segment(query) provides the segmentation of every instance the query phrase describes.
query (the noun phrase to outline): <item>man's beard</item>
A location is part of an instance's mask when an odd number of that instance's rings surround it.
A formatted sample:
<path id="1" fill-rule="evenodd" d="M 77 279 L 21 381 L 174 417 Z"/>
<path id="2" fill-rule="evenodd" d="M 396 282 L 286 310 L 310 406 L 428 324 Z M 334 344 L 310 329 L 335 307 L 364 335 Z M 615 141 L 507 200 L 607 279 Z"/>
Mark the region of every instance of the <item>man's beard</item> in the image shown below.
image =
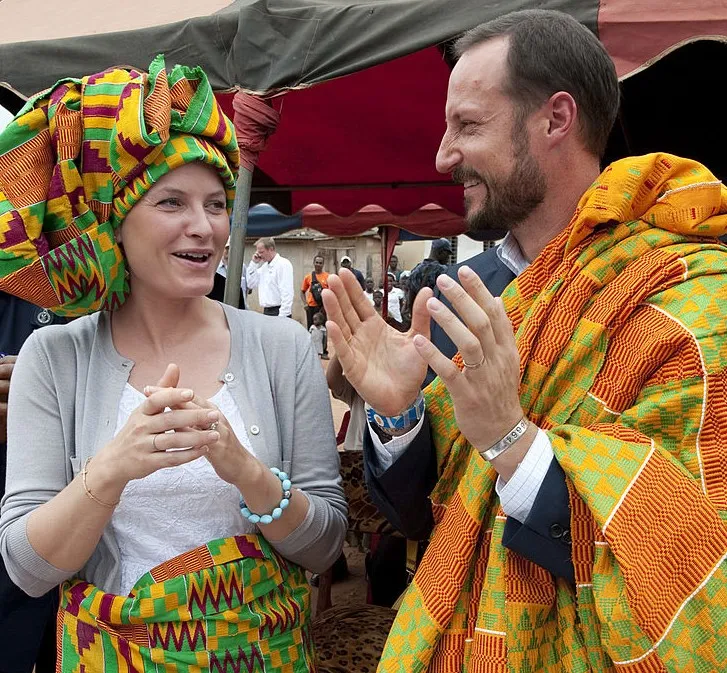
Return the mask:
<path id="1" fill-rule="evenodd" d="M 486 191 L 484 203 L 476 209 L 466 204 L 466 220 L 470 231 L 474 233 L 495 230 L 509 231 L 528 217 L 544 200 L 547 188 L 547 181 L 535 159 L 530 152 L 525 125 L 520 128 L 516 128 L 513 133 L 514 167 L 510 174 L 503 180 L 492 176 L 488 178 L 470 169 L 463 167 L 456 168 L 452 175 L 454 181 L 463 183 L 476 180 L 482 183 Z"/>

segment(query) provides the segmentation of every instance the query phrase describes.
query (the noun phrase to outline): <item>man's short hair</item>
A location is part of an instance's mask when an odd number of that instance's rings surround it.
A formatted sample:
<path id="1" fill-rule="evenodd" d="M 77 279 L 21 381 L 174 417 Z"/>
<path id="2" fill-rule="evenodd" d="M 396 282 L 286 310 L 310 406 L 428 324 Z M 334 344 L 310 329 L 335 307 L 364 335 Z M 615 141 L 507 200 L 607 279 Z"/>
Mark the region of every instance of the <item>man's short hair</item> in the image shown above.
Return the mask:
<path id="1" fill-rule="evenodd" d="M 273 250 L 277 248 L 276 247 L 274 239 L 267 237 L 258 239 L 255 243 L 255 246 L 262 244 L 264 248 Z"/>
<path id="2" fill-rule="evenodd" d="M 458 58 L 471 48 L 497 37 L 507 37 L 509 41 L 507 60 L 509 74 L 504 91 L 514 102 L 524 119 L 556 92 L 565 91 L 573 97 L 578 107 L 581 137 L 587 150 L 599 158 L 603 156 L 619 107 L 619 85 L 614 64 L 603 46 L 593 33 L 568 14 L 551 10 L 524 10 L 507 14 L 482 24 L 464 33 L 454 44 L 454 54 Z"/>
<path id="3" fill-rule="evenodd" d="M 323 254 L 317 253 L 319 254 L 315 254 L 313 260 L 315 263 L 315 260 L 319 258 L 323 260 L 325 263 L 325 258 Z"/>

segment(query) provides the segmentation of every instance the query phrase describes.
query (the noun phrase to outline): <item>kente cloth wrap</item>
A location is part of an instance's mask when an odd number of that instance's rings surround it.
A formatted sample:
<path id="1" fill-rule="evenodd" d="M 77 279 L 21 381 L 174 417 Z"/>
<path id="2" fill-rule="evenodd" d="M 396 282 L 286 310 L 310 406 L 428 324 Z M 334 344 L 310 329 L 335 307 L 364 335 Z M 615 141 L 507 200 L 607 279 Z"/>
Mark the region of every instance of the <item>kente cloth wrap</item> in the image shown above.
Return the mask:
<path id="1" fill-rule="evenodd" d="M 232 209 L 239 155 L 232 122 L 225 117 L 202 70 L 177 65 L 167 74 L 163 56 L 156 56 L 147 73 L 117 67 L 84 78 L 62 80 L 54 87 L 33 97 L 0 135 L 0 289 L 65 316 L 80 316 L 100 310 L 114 310 L 122 304 L 129 291 L 123 255 L 113 233 L 131 209 L 163 175 L 184 164 L 201 160 L 217 169 L 226 189 L 228 210 Z"/>
<path id="2" fill-rule="evenodd" d="M 310 635 L 310 589 L 303 570 L 276 554 L 262 536 L 244 535 L 214 541 L 167 561 L 140 578 L 128 597 L 109 594 L 81 579 L 68 580 L 61 588 L 61 603 L 58 615 L 58 673 L 157 673 L 161 671 L 184 673 L 305 673 L 315 670 L 313 646 Z"/>
<path id="3" fill-rule="evenodd" d="M 521 403 L 528 418 L 546 431 L 566 476 L 570 497 L 574 586 L 504 547 L 501 541 L 506 520 L 495 491 L 496 472 L 467 442 L 457 429 L 450 396 L 439 378 L 425 391 L 441 475 L 431 495 L 435 524 L 431 542 L 394 623 L 379 668 L 381 672 L 620 672 L 714 672 L 727 670 L 727 249 L 714 238 L 727 230 L 727 190 L 701 164 L 662 154 L 621 160 L 610 166 L 584 195 L 570 224 L 509 287 L 503 296 L 521 357 Z"/>

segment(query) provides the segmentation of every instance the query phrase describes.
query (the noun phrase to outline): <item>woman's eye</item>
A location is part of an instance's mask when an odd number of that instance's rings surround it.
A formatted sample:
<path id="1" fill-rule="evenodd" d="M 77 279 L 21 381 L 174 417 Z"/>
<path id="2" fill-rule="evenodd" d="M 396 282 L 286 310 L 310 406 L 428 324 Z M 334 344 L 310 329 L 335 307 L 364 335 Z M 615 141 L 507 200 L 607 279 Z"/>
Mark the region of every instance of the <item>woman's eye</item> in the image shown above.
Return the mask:
<path id="1" fill-rule="evenodd" d="M 164 199 L 157 204 L 160 205 L 174 207 L 178 207 L 182 205 L 181 200 L 176 197 L 171 197 Z"/>
<path id="2" fill-rule="evenodd" d="M 208 207 L 212 210 L 218 211 L 225 210 L 226 208 L 226 202 L 222 201 L 213 201 L 208 204 Z"/>

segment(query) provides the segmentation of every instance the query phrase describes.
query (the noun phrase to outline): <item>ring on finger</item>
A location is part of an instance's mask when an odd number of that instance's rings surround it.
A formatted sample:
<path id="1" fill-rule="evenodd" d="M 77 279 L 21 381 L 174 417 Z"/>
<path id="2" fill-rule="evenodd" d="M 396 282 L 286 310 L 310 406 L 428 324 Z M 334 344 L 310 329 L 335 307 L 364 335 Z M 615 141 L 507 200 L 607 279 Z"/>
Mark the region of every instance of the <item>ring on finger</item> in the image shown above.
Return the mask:
<path id="1" fill-rule="evenodd" d="M 469 369 L 476 369 L 480 367 L 484 364 L 485 360 L 485 357 L 484 352 L 481 359 L 479 362 L 472 364 L 466 362 L 463 357 L 462 362 L 464 366 L 465 367 Z"/>
<path id="2" fill-rule="evenodd" d="M 153 450 L 155 451 L 159 451 L 159 450 L 156 445 L 156 441 L 159 435 L 160 434 L 153 434 L 152 436 L 152 440 Z"/>
<path id="3" fill-rule="evenodd" d="M 212 422 L 208 428 L 209 431 L 216 431 L 218 427 L 218 422 Z"/>

